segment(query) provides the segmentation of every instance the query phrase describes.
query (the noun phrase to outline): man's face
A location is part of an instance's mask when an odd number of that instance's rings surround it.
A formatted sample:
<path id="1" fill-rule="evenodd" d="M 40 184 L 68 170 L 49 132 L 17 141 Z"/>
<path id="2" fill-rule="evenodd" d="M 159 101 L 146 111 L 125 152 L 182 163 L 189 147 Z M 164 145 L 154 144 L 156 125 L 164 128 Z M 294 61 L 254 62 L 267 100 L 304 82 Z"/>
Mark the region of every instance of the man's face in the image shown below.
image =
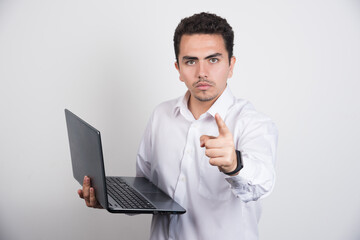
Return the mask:
<path id="1" fill-rule="evenodd" d="M 235 62 L 235 57 L 232 57 L 229 64 L 228 52 L 226 50 L 224 41 L 221 35 L 215 34 L 194 34 L 192 35 L 183 35 L 180 42 L 180 49 L 178 57 L 178 61 L 175 65 L 180 75 L 179 77 L 181 81 L 185 83 L 191 94 L 190 101 L 213 102 L 219 97 L 226 87 L 227 81 L 232 75 Z"/>

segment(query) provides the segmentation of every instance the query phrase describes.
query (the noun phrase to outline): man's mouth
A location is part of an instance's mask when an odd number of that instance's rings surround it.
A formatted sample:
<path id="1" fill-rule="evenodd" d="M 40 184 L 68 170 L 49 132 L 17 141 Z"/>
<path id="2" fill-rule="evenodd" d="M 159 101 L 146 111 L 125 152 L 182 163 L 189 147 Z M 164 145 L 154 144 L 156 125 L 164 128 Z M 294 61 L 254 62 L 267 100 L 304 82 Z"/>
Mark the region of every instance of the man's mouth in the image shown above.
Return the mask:
<path id="1" fill-rule="evenodd" d="M 210 81 L 198 81 L 198 82 L 194 84 L 196 89 L 202 90 L 206 90 L 213 86 Z"/>
<path id="2" fill-rule="evenodd" d="M 204 83 L 200 83 L 196 85 L 196 88 L 200 90 L 206 90 L 210 88 L 212 86 L 210 84 Z"/>

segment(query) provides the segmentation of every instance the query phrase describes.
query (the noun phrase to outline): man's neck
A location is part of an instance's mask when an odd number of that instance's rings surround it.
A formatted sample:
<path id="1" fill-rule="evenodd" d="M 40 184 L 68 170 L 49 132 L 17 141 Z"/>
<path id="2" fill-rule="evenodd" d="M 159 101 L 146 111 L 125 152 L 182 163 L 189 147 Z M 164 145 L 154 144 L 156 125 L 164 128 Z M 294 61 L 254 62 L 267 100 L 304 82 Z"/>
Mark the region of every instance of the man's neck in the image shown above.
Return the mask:
<path id="1" fill-rule="evenodd" d="M 202 102 L 196 99 L 191 95 L 190 95 L 188 103 L 188 108 L 196 120 L 204 113 L 210 109 L 210 108 L 215 101 L 216 100 Z"/>
<path id="2" fill-rule="evenodd" d="M 188 102 L 188 108 L 196 120 L 204 113 L 208 111 L 215 102 L 221 95 L 220 93 L 220 95 L 216 97 L 216 98 L 209 101 L 201 101 L 190 95 Z"/>
<path id="3" fill-rule="evenodd" d="M 188 102 L 188 108 L 196 120 L 204 113 L 208 111 L 211 107 L 224 92 L 226 88 L 224 88 L 221 92 L 221 93 L 217 95 L 214 99 L 207 101 L 201 101 L 193 96 L 189 91 L 190 94 Z"/>

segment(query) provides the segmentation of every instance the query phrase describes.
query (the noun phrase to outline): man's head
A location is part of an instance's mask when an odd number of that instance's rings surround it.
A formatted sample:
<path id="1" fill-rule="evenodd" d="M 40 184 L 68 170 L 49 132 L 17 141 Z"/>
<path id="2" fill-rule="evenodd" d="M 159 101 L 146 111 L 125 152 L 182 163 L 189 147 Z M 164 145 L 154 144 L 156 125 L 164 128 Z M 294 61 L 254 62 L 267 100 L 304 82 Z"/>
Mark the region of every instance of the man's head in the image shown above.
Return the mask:
<path id="1" fill-rule="evenodd" d="M 216 34 L 221 35 L 224 41 L 226 50 L 227 50 L 229 61 L 233 55 L 233 51 L 234 33 L 231 27 L 225 19 L 218 16 L 214 14 L 202 12 L 186 18 L 182 19 L 175 31 L 174 38 L 174 45 L 176 60 L 179 64 L 179 58 L 178 60 L 180 49 L 180 43 L 183 35 L 204 34 Z"/>
<path id="2" fill-rule="evenodd" d="M 174 41 L 176 56 L 177 60 L 175 66 L 179 73 L 179 79 L 184 82 L 191 94 L 189 100 L 189 104 L 197 103 L 201 105 L 208 105 L 213 103 L 223 92 L 227 85 L 227 81 L 232 75 L 234 66 L 236 59 L 232 56 L 233 40 L 234 35 L 232 30 L 227 21 L 213 14 L 204 13 L 200 13 L 184 19 L 180 23 L 175 32 Z"/>

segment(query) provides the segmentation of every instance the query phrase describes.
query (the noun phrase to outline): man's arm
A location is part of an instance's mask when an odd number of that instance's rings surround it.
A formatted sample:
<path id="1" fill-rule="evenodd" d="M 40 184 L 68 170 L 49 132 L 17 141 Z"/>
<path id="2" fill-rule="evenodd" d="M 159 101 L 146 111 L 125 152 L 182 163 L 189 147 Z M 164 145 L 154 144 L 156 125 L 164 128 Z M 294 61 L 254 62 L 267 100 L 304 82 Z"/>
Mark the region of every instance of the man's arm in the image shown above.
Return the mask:
<path id="1" fill-rule="evenodd" d="M 255 117 L 251 124 L 247 124 L 241 139 L 235 144 L 231 133 L 227 128 L 223 121 L 218 114 L 215 117 L 219 130 L 219 137 L 214 137 L 205 135 L 200 137 L 201 146 L 206 148 L 205 154 L 209 157 L 210 164 L 218 167 L 223 172 L 228 173 L 235 169 L 237 165 L 235 149 L 241 151 L 244 166 L 242 170 L 233 176 L 225 178 L 230 184 L 234 194 L 245 202 L 257 200 L 269 194 L 273 188 L 275 180 L 275 173 L 274 168 L 277 139 L 277 129 L 270 119 L 262 117 L 258 119 Z"/>
<path id="2" fill-rule="evenodd" d="M 137 155 L 136 164 L 136 176 L 139 177 L 145 177 L 150 180 L 151 170 L 151 159 L 150 161 L 151 155 L 151 146 L 152 148 L 151 141 L 152 121 L 152 115 L 150 119 L 149 122 L 148 122 L 141 141 Z"/>

